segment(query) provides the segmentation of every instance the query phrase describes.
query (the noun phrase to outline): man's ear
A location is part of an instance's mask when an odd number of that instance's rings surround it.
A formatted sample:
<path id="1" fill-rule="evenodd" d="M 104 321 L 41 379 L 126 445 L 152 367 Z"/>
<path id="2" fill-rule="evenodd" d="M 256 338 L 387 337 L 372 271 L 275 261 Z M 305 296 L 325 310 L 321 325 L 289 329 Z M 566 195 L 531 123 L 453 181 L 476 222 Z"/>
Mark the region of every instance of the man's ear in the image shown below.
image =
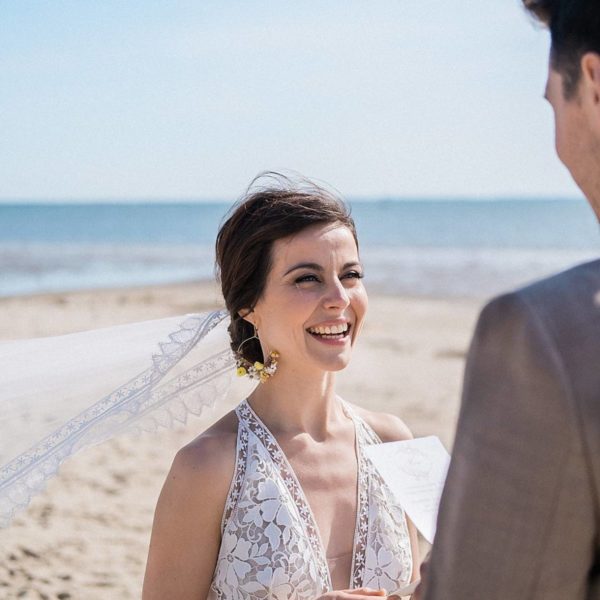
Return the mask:
<path id="1" fill-rule="evenodd" d="M 586 52 L 581 59 L 581 64 L 580 101 L 581 99 L 583 109 L 587 116 L 587 121 L 596 138 L 600 140 L 600 54 L 593 52 Z"/>
<path id="2" fill-rule="evenodd" d="M 582 82 L 585 87 L 586 92 L 590 95 L 593 104 L 600 108 L 600 54 L 593 52 L 586 52 L 581 59 L 581 64 Z"/>

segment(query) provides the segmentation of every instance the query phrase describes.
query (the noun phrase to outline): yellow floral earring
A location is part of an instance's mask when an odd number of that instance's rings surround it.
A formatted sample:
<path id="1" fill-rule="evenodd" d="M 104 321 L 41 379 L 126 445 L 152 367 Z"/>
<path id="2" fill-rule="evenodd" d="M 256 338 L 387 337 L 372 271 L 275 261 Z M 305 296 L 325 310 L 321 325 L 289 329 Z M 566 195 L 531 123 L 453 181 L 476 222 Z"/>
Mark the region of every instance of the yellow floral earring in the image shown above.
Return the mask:
<path id="1" fill-rule="evenodd" d="M 276 350 L 270 352 L 265 363 L 258 361 L 252 363 L 241 354 L 241 349 L 245 343 L 253 339 L 259 340 L 258 333 L 258 329 L 254 325 L 254 335 L 242 341 L 235 353 L 236 361 L 236 372 L 239 377 L 247 376 L 251 379 L 259 380 L 261 383 L 265 383 L 269 378 L 273 376 L 277 369 L 279 354 Z"/>

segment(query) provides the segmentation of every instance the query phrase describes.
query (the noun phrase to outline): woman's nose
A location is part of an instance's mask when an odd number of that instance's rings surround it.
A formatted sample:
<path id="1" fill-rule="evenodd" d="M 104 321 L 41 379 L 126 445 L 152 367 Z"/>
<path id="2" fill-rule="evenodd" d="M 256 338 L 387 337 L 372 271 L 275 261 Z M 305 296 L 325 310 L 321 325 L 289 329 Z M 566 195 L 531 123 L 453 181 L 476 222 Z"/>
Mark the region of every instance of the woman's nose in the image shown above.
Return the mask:
<path id="1" fill-rule="evenodd" d="M 324 301 L 327 308 L 344 308 L 349 305 L 349 297 L 346 289 L 339 280 L 334 280 L 327 288 Z"/>

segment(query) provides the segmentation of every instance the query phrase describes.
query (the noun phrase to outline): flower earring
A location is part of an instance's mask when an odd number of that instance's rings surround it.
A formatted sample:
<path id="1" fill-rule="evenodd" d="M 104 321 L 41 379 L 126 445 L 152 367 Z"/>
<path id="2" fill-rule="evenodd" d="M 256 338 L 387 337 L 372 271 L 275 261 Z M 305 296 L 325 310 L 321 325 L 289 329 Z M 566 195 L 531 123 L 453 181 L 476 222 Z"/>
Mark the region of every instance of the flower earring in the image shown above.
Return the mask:
<path id="1" fill-rule="evenodd" d="M 258 361 L 252 363 L 241 354 L 241 349 L 244 344 L 253 339 L 259 340 L 257 327 L 254 325 L 254 335 L 242 341 L 235 354 L 236 360 L 236 372 L 238 376 L 242 377 L 246 375 L 251 379 L 259 380 L 261 383 L 265 383 L 269 378 L 273 376 L 277 369 L 279 354 L 277 351 L 271 351 L 265 363 Z"/>

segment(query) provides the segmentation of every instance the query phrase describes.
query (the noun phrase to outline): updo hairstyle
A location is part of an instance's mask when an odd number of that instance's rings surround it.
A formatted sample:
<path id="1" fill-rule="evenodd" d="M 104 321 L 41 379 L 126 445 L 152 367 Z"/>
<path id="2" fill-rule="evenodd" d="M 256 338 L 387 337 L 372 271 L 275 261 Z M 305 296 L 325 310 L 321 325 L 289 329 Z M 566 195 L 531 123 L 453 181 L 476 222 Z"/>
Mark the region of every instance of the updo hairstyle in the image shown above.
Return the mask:
<path id="1" fill-rule="evenodd" d="M 239 311 L 252 311 L 263 294 L 272 262 L 272 246 L 275 241 L 297 233 L 311 226 L 338 223 L 351 231 L 358 247 L 356 229 L 348 207 L 336 194 L 304 178 L 291 178 L 278 173 L 268 172 L 256 177 L 242 198 L 233 205 L 219 231 L 216 240 L 216 269 L 226 306 L 232 319 L 229 328 L 232 350 L 237 351 L 242 342 L 254 336 L 254 326 L 239 315 Z M 240 352 L 249 362 L 264 361 L 260 343 L 255 338 L 243 344 Z"/>

